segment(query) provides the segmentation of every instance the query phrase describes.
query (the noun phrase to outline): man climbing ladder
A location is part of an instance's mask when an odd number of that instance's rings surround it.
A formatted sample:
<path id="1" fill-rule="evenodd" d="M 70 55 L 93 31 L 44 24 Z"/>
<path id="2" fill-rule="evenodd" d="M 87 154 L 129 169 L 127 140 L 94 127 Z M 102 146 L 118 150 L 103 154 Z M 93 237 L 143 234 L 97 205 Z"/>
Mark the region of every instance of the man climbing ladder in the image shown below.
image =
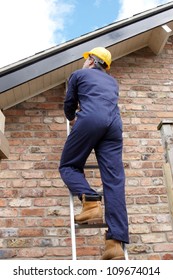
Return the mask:
<path id="1" fill-rule="evenodd" d="M 128 223 L 125 199 L 125 180 L 124 169 L 122 159 L 122 149 L 123 145 L 122 132 L 122 123 L 118 106 L 118 86 L 117 82 L 114 78 L 107 74 L 106 70 L 110 69 L 111 59 L 111 53 L 106 49 L 102 47 L 97 47 L 83 54 L 84 58 L 86 59 L 82 69 L 76 71 L 69 77 L 68 88 L 64 104 L 64 111 L 67 118 L 73 127 L 68 137 L 63 150 L 59 170 L 62 178 L 72 194 L 73 195 L 78 195 L 83 207 L 81 213 L 75 216 L 75 222 L 79 224 L 103 222 L 103 215 L 101 205 L 101 196 L 93 189 L 89 185 L 84 174 L 84 167 L 87 159 L 94 148 L 103 184 L 103 190 L 105 209 L 105 219 L 108 229 L 105 234 L 105 252 L 101 258 L 102 260 L 121 259 L 125 259 L 123 250 L 121 244 L 129 242 L 128 233 Z"/>

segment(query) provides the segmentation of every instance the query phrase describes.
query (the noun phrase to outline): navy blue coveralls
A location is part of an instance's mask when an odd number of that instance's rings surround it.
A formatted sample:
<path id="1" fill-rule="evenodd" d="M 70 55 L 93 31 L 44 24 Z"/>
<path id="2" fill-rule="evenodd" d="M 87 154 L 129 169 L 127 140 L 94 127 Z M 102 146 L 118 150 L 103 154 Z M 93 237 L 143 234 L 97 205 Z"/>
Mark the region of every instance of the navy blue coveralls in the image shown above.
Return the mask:
<path id="1" fill-rule="evenodd" d="M 59 170 L 63 180 L 73 195 L 77 195 L 81 198 L 82 194 L 90 195 L 94 195 L 98 193 L 89 186 L 84 174 L 84 167 L 87 159 L 93 149 L 94 149 L 98 163 L 102 180 L 105 209 L 105 218 L 108 228 L 106 239 L 113 239 L 128 243 L 128 224 L 125 197 L 125 177 L 122 159 L 122 148 L 123 144 L 122 133 L 122 123 L 117 103 L 118 99 L 118 85 L 116 80 L 106 73 L 97 68 L 91 68 L 89 69 L 83 69 L 75 71 L 70 77 L 68 84 L 68 88 L 64 104 L 64 111 L 68 120 L 72 120 L 76 117 L 78 117 L 67 139 L 62 153 Z M 76 114 L 78 107 L 80 108 Z"/>

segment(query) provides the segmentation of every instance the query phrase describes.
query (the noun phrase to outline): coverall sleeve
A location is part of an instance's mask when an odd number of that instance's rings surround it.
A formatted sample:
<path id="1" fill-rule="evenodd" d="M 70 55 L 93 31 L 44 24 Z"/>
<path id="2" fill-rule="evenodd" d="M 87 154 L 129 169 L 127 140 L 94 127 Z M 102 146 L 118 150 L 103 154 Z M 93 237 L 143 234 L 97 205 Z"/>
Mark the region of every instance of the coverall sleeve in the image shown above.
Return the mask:
<path id="1" fill-rule="evenodd" d="M 73 74 L 72 74 L 69 79 L 68 83 L 68 87 L 64 103 L 64 112 L 66 116 L 66 118 L 70 121 L 74 119 L 75 117 L 75 113 L 78 107 L 78 93 L 77 95 L 78 90 L 77 83 L 77 79 L 75 75 Z"/>

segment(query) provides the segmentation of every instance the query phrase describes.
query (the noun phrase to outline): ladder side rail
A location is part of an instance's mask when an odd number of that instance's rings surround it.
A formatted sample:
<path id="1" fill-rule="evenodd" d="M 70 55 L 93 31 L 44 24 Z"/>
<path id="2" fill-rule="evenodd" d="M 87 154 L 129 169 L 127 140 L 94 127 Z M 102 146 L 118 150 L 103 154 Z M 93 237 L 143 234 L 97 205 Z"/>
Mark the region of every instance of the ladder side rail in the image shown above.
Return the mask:
<path id="1" fill-rule="evenodd" d="M 74 212 L 74 203 L 72 194 L 69 190 L 70 194 L 69 198 L 70 200 L 70 220 L 71 230 L 71 234 L 72 250 L 72 260 L 76 260 L 76 242 L 75 229 Z M 67 119 L 67 137 L 70 133 L 70 123 Z"/>
<path id="2" fill-rule="evenodd" d="M 76 243 L 75 228 L 74 213 L 74 204 L 73 197 L 70 191 L 70 216 L 71 230 L 71 234 L 72 250 L 72 260 L 76 260 Z"/>
<path id="3" fill-rule="evenodd" d="M 124 244 L 123 242 L 123 247 L 125 258 L 125 260 L 129 260 L 128 256 L 128 252 L 126 246 L 125 242 Z"/>

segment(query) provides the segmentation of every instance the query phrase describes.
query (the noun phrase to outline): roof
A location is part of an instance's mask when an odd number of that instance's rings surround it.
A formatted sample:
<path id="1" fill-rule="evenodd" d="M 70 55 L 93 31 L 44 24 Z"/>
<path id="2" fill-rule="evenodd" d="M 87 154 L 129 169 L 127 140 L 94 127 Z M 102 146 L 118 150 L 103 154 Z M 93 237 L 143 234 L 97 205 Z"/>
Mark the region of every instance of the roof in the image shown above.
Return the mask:
<path id="1" fill-rule="evenodd" d="M 0 69 L 0 109 L 7 109 L 19 103 L 65 82 L 73 71 L 82 67 L 83 62 L 82 53 L 96 46 L 102 46 L 107 48 L 111 51 L 113 61 L 128 54 L 147 46 L 150 47 L 155 54 L 159 54 L 164 47 L 170 35 L 173 35 L 173 2 L 169 3 L 136 15 L 128 19 L 113 23 L 109 25 L 75 39 L 67 42 L 34 55 L 30 57 Z"/>

